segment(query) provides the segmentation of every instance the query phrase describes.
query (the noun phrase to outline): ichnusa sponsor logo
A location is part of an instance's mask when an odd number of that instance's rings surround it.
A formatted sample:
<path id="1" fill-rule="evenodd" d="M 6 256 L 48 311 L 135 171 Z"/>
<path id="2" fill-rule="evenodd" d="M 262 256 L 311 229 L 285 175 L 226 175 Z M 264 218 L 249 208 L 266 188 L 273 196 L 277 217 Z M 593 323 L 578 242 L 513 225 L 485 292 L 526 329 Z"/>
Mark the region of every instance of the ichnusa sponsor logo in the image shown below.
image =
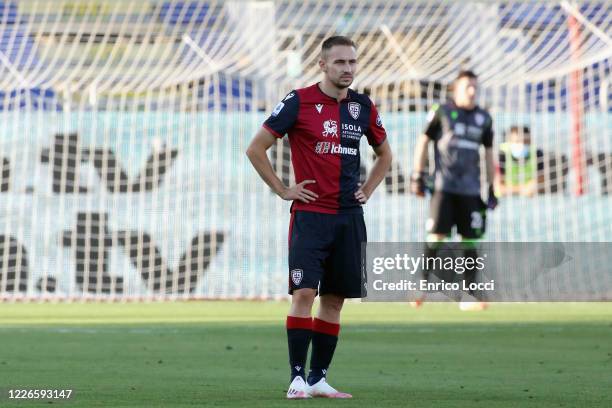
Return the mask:
<path id="1" fill-rule="evenodd" d="M 341 145 L 329 142 L 318 142 L 315 147 L 315 153 L 320 154 L 329 154 L 327 153 L 335 154 L 339 154 L 355 156 L 358 155 L 359 152 L 357 148 L 346 147 Z"/>

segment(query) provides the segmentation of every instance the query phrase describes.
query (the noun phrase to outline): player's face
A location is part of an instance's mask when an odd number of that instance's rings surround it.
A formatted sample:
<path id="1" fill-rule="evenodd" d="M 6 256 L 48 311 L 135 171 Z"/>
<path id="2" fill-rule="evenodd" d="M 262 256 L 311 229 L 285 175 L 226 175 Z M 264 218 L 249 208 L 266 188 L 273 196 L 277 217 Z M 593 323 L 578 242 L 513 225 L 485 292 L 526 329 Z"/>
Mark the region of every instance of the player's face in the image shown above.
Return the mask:
<path id="1" fill-rule="evenodd" d="M 458 104 L 465 105 L 473 105 L 476 99 L 478 88 L 478 82 L 476 78 L 463 77 L 458 79 L 455 83 L 454 92 L 454 96 L 455 100 Z"/>
<path id="2" fill-rule="evenodd" d="M 338 45 L 333 47 L 324 53 L 323 57 L 319 62 L 320 68 L 324 73 L 328 81 L 340 89 L 348 88 L 352 84 L 357 67 L 356 52 L 355 47 Z"/>
<path id="3" fill-rule="evenodd" d="M 509 139 L 510 143 L 518 144 L 523 145 L 527 145 L 527 146 L 531 144 L 531 136 L 529 133 L 517 132 L 512 132 Z"/>

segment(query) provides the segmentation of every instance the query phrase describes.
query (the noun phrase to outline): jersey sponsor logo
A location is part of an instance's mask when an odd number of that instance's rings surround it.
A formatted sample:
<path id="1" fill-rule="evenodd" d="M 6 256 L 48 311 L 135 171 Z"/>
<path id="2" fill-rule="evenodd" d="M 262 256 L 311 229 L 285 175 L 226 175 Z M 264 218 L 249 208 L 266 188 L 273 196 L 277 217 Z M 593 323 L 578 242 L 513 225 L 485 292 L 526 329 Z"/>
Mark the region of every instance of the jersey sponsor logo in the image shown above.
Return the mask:
<path id="1" fill-rule="evenodd" d="M 315 147 L 315 153 L 320 154 L 329 154 L 327 153 L 336 154 L 349 155 L 353 156 L 357 156 L 359 153 L 357 148 L 346 147 L 341 145 L 330 142 L 318 142 Z"/>
<path id="2" fill-rule="evenodd" d="M 452 145 L 458 148 L 478 151 L 480 146 L 479 143 L 470 140 L 462 139 L 458 139 L 452 143 Z"/>
<path id="3" fill-rule="evenodd" d="M 382 121 L 380 116 L 378 113 L 376 120 L 376 124 L 378 127 L 382 127 Z"/>
<path id="4" fill-rule="evenodd" d="M 466 125 L 463 123 L 459 123 L 459 122 L 454 124 L 453 133 L 458 136 L 462 136 L 466 134 Z"/>
<path id="5" fill-rule="evenodd" d="M 362 130 L 360 125 L 356 125 L 350 124 L 342 123 L 342 130 L 345 130 L 357 132 L 362 132 Z"/>
<path id="6" fill-rule="evenodd" d="M 358 150 L 357 148 L 353 148 L 347 147 L 337 144 L 332 144 L 331 153 L 336 154 L 344 154 L 356 156 L 358 154 Z"/>
<path id="7" fill-rule="evenodd" d="M 348 106 L 348 110 L 350 114 L 353 119 L 357 120 L 359 116 L 361 108 L 361 106 L 359 103 L 355 102 L 349 102 Z"/>
<path id="8" fill-rule="evenodd" d="M 363 134 L 361 126 L 359 125 L 350 124 L 342 123 L 341 126 L 342 132 L 341 134 L 342 138 L 346 138 L 359 141 L 361 138 Z"/>
<path id="9" fill-rule="evenodd" d="M 275 117 L 279 114 L 284 107 L 284 103 L 283 102 L 279 102 L 274 109 L 272 113 L 272 116 Z"/>
<path id="10" fill-rule="evenodd" d="M 317 111 L 320 114 L 321 113 L 323 108 L 323 104 L 316 104 L 315 107 Z"/>
<path id="11" fill-rule="evenodd" d="M 320 154 L 328 154 L 331 147 L 331 143 L 329 142 L 318 142 L 315 147 L 315 153 Z"/>
<path id="12" fill-rule="evenodd" d="M 294 96 L 295 96 L 295 93 L 294 92 L 290 92 L 290 93 L 286 95 L 286 97 L 282 100 L 285 101 L 286 101 L 290 99 Z"/>
<path id="13" fill-rule="evenodd" d="M 467 127 L 467 136 L 471 139 L 475 140 L 479 140 L 481 138 L 483 131 L 482 127 L 478 127 L 469 125 Z"/>
<path id="14" fill-rule="evenodd" d="M 337 122 L 334 120 L 329 120 L 323 121 L 323 130 L 322 135 L 325 137 L 331 136 L 332 137 L 338 138 L 338 129 Z"/>
<path id="15" fill-rule="evenodd" d="M 290 273 L 292 282 L 297 286 L 300 285 L 301 282 L 303 278 L 303 270 L 301 269 L 292 269 Z"/>

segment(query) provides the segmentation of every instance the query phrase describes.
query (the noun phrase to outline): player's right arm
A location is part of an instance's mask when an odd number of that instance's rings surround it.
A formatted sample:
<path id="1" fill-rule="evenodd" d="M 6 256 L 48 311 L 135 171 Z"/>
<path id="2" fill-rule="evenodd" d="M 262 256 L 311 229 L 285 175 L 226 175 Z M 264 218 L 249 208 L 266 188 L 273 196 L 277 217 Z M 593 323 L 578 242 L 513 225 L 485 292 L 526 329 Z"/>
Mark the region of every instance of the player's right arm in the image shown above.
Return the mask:
<path id="1" fill-rule="evenodd" d="M 441 130 L 440 113 L 440 105 L 434 104 L 428 114 L 428 124 L 423 134 L 419 136 L 415 147 L 413 165 L 413 171 L 411 175 L 410 189 L 412 193 L 420 197 L 425 196 L 425 183 L 424 179 L 428 156 L 428 150 L 429 142 L 438 138 Z"/>
<path id="2" fill-rule="evenodd" d="M 425 189 L 424 174 L 427 163 L 428 149 L 430 139 L 426 134 L 421 134 L 418 139 L 415 148 L 413 169 L 410 180 L 411 180 L 410 184 L 411 192 L 419 197 L 423 197 L 425 194 Z"/>
<path id="3" fill-rule="evenodd" d="M 314 201 L 319 196 L 304 186 L 316 182 L 313 180 L 303 180 L 299 184 L 289 187 L 284 185 L 275 173 L 273 168 L 267 155 L 267 150 L 275 143 L 277 138 L 281 138 L 291 130 L 296 122 L 298 117 L 300 103 L 298 91 L 293 90 L 282 101 L 278 103 L 255 137 L 252 141 L 246 153 L 259 175 L 274 192 L 285 200 L 299 200 L 306 203 Z"/>
<path id="4" fill-rule="evenodd" d="M 251 142 L 246 152 L 246 154 L 254 167 L 260 176 L 272 190 L 284 200 L 299 200 L 306 203 L 314 201 L 319 196 L 305 186 L 316 181 L 312 180 L 305 180 L 298 184 L 290 187 L 284 185 L 284 184 L 275 173 L 271 163 L 267 155 L 267 151 L 276 141 L 276 137 L 264 127 L 262 127 Z"/>

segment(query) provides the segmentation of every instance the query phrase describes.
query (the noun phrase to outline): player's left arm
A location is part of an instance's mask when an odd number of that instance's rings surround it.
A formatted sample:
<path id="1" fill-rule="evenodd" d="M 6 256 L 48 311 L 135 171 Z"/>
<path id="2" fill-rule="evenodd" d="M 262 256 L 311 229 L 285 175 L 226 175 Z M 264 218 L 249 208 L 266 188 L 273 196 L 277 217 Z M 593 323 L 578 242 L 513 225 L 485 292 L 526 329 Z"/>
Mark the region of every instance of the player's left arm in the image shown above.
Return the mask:
<path id="1" fill-rule="evenodd" d="M 370 109 L 369 126 L 366 132 L 367 141 L 372 147 L 376 155 L 374 165 L 364 184 L 355 192 L 355 197 L 360 203 L 365 204 L 376 188 L 384 178 L 391 167 L 392 157 L 392 152 L 389 144 L 387 140 L 387 135 L 380 116 L 375 105 L 370 100 Z"/>
<path id="2" fill-rule="evenodd" d="M 381 144 L 373 148 L 376 155 L 376 159 L 374 165 L 365 182 L 355 193 L 355 197 L 360 203 L 365 204 L 376 188 L 385 177 L 391 165 L 392 159 L 392 152 L 389 144 L 387 140 L 384 140 Z"/>
<path id="3" fill-rule="evenodd" d="M 493 132 L 491 119 L 489 117 L 488 123 L 483 136 L 483 144 L 485 148 L 485 158 L 486 178 L 486 182 L 488 186 L 487 207 L 490 209 L 495 209 L 498 204 L 498 200 L 495 194 L 494 181 L 495 173 L 495 169 L 493 149 Z"/>
<path id="4" fill-rule="evenodd" d="M 486 175 L 486 179 L 487 185 L 493 185 L 495 176 L 495 169 L 493 147 L 485 147 L 485 155 Z"/>

